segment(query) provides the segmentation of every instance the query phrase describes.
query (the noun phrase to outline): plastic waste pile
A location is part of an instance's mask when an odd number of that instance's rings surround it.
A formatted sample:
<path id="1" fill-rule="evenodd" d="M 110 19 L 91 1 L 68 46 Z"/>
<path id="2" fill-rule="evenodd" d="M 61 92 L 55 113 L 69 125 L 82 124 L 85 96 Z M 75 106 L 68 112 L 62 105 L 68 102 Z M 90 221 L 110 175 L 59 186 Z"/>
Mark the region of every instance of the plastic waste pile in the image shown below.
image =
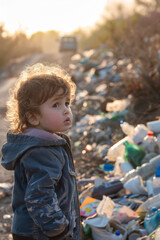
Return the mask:
<path id="1" fill-rule="evenodd" d="M 159 140 L 160 132 L 160 120 L 157 121 L 147 122 L 147 125 L 139 124 L 135 127 L 126 122 L 122 121 L 120 123 L 120 128 L 126 136 L 118 142 L 110 147 L 107 152 L 105 163 L 100 166 L 101 168 L 106 174 L 105 178 L 93 177 L 86 182 L 91 184 L 88 189 L 80 193 L 81 213 L 83 221 L 83 229 L 85 237 L 91 236 L 94 240 L 103 239 L 151 239 L 158 239 L 157 237 L 160 231 L 158 228 L 160 227 L 160 144 Z M 83 181 L 78 182 L 79 186 L 85 183 Z"/>
<path id="2" fill-rule="evenodd" d="M 71 75 L 77 86 L 77 92 L 73 111 L 75 111 L 75 122 L 74 126 L 69 132 L 71 138 L 73 143 L 73 150 L 77 175 L 77 180 L 80 203 L 80 210 L 84 239 L 102 240 L 105 239 L 127 239 L 131 240 L 138 239 L 160 239 L 160 120 L 150 119 L 150 121 L 134 124 L 132 120 L 136 117 L 132 107 L 132 96 L 130 95 L 124 98 L 123 92 L 119 90 L 123 84 L 122 75 L 114 70 L 119 66 L 123 68 L 129 64 L 128 60 L 114 61 L 112 52 L 107 52 L 100 50 L 86 51 L 83 55 L 77 54 L 72 57 L 73 62 L 70 66 Z M 112 90 L 115 86 L 115 92 Z M 118 93 L 119 99 L 116 97 Z"/>

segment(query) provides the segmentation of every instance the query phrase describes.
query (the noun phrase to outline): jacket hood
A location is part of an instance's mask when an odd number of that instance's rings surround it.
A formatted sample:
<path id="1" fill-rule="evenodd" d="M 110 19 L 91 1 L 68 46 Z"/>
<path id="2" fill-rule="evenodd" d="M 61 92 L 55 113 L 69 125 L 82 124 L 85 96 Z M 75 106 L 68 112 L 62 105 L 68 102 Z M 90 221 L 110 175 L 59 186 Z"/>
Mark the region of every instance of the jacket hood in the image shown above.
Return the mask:
<path id="1" fill-rule="evenodd" d="M 13 134 L 9 132 L 7 134 L 7 142 L 3 145 L 2 150 L 2 156 L 1 163 L 4 168 L 8 170 L 14 170 L 16 163 L 28 149 L 36 147 L 37 147 L 58 146 L 66 144 L 66 142 L 68 138 L 66 135 L 62 134 L 52 134 L 43 130 L 37 129 L 29 129 L 23 134 Z"/>

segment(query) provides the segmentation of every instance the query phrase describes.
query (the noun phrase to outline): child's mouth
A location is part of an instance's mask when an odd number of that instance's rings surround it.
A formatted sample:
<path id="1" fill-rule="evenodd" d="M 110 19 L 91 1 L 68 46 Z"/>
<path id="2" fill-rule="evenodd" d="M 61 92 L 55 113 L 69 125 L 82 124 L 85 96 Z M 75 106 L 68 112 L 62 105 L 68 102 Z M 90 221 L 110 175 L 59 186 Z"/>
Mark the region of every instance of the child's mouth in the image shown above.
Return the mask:
<path id="1" fill-rule="evenodd" d="M 70 117 L 69 119 L 68 117 L 65 121 L 65 122 L 66 125 L 70 125 L 71 123 Z"/>

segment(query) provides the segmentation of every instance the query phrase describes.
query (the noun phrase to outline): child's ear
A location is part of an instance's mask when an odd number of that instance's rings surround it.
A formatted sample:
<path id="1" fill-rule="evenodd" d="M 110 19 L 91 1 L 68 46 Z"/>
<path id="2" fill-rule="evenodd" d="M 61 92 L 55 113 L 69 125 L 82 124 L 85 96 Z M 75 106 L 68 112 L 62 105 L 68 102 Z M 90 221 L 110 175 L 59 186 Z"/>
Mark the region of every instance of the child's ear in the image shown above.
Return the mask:
<path id="1" fill-rule="evenodd" d="M 29 112 L 27 112 L 26 115 L 27 119 L 30 124 L 34 126 L 38 126 L 39 124 L 39 119 L 37 114 L 32 114 Z"/>

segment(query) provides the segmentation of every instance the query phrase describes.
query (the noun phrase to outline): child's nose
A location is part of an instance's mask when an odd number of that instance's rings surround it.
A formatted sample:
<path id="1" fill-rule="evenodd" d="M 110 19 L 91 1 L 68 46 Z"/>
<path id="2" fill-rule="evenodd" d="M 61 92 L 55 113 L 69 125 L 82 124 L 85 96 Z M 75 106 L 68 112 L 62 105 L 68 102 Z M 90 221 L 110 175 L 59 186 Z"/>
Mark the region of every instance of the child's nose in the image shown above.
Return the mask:
<path id="1" fill-rule="evenodd" d="M 69 112 L 68 106 L 67 108 L 65 105 L 64 110 L 64 114 L 68 114 Z"/>

